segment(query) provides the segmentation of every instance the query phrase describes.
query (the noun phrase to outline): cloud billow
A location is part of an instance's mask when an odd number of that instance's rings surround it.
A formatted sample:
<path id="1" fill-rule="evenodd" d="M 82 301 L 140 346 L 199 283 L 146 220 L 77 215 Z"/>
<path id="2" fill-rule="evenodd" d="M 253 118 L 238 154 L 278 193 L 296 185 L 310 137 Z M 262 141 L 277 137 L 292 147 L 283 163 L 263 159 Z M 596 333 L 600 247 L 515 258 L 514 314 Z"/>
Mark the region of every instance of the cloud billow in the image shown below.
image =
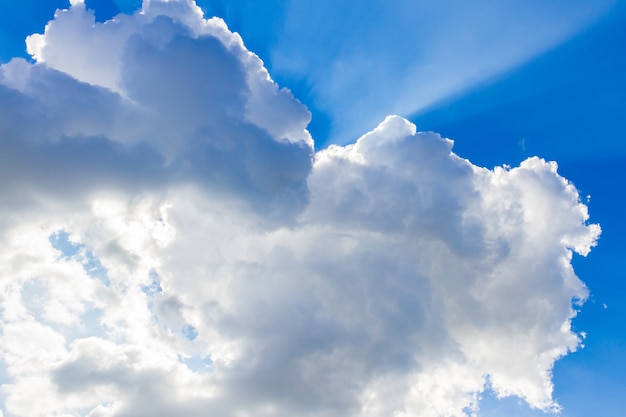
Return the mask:
<path id="1" fill-rule="evenodd" d="M 350 145 L 329 147 L 316 153 L 306 127 L 311 116 L 304 106 L 272 81 L 260 60 L 217 18 L 206 20 L 192 1 L 145 1 L 142 11 L 99 24 L 79 0 L 55 16 L 42 35 L 32 35 L 27 43 L 36 63 L 16 59 L 0 67 L 1 202 L 0 255 L 2 334 L 0 356 L 5 366 L 4 415 L 27 416 L 243 416 L 466 416 L 479 406 L 479 394 L 489 387 L 501 396 L 516 395 L 538 409 L 553 410 L 551 371 L 555 360 L 579 347 L 582 336 L 572 331 L 573 302 L 584 302 L 588 292 L 571 267 L 573 252 L 586 256 L 600 234 L 599 226 L 587 223 L 588 213 L 572 184 L 558 174 L 556 164 L 532 157 L 515 168 L 482 169 L 452 153 L 452 141 L 431 132 L 420 132 L 404 118 L 389 115 L 379 126 Z"/>

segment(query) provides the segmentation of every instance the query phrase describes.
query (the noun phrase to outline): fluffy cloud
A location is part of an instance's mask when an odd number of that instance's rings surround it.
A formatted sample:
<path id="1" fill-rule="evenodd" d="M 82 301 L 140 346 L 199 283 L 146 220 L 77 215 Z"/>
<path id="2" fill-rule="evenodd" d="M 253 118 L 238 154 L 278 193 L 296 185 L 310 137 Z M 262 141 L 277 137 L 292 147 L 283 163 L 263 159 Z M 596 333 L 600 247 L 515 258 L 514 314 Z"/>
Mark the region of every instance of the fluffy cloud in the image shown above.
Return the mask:
<path id="1" fill-rule="evenodd" d="M 44 34 L 30 36 L 27 46 L 37 63 L 15 60 L 0 67 L 0 190 L 2 194 L 0 258 L 2 333 L 0 352 L 4 366 L 4 415 L 25 416 L 363 416 L 466 416 L 477 409 L 479 395 L 489 385 L 501 396 L 515 395 L 540 409 L 553 409 L 551 371 L 555 360 L 580 346 L 581 336 L 571 330 L 570 322 L 588 292 L 570 266 L 573 252 L 586 255 L 599 235 L 599 226 L 587 224 L 588 214 L 574 187 L 557 173 L 557 165 L 533 157 L 515 168 L 482 169 L 452 153 L 452 141 L 431 132 L 418 132 L 409 121 L 393 115 L 351 145 L 333 146 L 315 153 L 306 127 L 310 116 L 305 107 L 273 82 L 259 59 L 217 18 L 206 20 L 192 1 L 152 1 L 132 16 L 121 15 L 101 25 L 79 0 L 48 24 Z"/>

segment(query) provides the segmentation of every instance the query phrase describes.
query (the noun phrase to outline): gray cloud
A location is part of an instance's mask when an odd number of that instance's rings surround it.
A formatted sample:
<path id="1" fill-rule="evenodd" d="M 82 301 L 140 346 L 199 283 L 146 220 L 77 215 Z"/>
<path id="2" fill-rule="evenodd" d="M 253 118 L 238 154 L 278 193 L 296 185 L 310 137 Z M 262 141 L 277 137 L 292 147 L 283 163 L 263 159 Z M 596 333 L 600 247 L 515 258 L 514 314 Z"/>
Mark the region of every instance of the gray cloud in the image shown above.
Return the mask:
<path id="1" fill-rule="evenodd" d="M 141 27 L 142 33 L 129 37 L 120 75 L 126 88 L 122 94 L 82 82 L 42 64 L 31 65 L 19 59 L 3 67 L 2 99 L 4 168 L 7 194 L 23 190 L 20 182 L 36 185 L 56 195 L 80 194 L 94 188 L 106 187 L 137 192 L 145 188 L 152 189 L 170 183 L 198 183 L 216 192 L 245 200 L 250 208 L 273 212 L 278 216 L 292 215 L 302 209 L 307 200 L 306 179 L 311 168 L 312 148 L 306 141 L 291 141 L 272 136 L 265 128 L 246 120 L 247 102 L 252 94 L 242 60 L 213 35 L 191 38 L 184 27 L 164 15 Z M 292 107 L 301 108 L 301 104 L 290 98 Z"/>

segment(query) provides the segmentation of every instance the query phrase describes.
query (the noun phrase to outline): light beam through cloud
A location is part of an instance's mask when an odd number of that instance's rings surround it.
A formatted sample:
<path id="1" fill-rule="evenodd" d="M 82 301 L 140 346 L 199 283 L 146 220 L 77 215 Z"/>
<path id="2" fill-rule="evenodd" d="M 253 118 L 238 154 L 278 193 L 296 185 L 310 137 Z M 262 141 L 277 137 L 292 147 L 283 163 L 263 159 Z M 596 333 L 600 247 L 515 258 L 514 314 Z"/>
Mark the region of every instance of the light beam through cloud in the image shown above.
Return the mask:
<path id="1" fill-rule="evenodd" d="M 287 3 L 284 21 L 268 59 L 272 73 L 281 79 L 308 86 L 309 101 L 330 118 L 328 137 L 318 138 L 330 143 L 347 144 L 355 137 L 372 128 L 387 114 L 392 113 L 410 117 L 451 96 L 460 95 L 489 80 L 507 73 L 574 37 L 599 19 L 617 3 L 613 0 L 589 1 L 529 1 L 522 3 L 514 0 L 465 2 L 456 0 L 435 2 L 403 0 L 390 3 L 368 0 L 360 2 L 357 8 L 352 2 L 338 3 L 331 0 L 320 0 L 314 3 L 292 1 Z M 330 15 L 326 10 L 338 10 Z"/>

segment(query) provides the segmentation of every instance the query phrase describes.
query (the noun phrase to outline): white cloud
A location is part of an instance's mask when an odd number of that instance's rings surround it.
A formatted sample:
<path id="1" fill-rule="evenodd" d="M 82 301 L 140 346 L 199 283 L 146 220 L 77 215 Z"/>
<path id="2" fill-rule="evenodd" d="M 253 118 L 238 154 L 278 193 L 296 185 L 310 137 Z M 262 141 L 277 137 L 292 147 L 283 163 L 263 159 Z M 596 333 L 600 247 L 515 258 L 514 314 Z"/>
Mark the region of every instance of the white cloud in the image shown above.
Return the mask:
<path id="1" fill-rule="evenodd" d="M 2 388 L 6 398 L 3 413 L 18 416 L 284 416 L 462 416 L 476 408 L 478 396 L 488 382 L 499 395 L 518 395 L 534 407 L 553 409 L 551 371 L 554 361 L 579 346 L 581 336 L 571 331 L 572 300 L 584 301 L 587 291 L 570 266 L 572 251 L 585 255 L 598 238 L 599 226 L 587 224 L 588 214 L 575 188 L 556 172 L 556 165 L 533 157 L 514 169 L 485 170 L 453 154 L 451 141 L 431 132 L 419 132 L 406 120 L 393 115 L 351 146 L 333 146 L 314 155 L 306 126 L 310 114 L 288 91 L 275 86 L 261 63 L 219 19 L 204 20 L 193 3 L 151 1 L 137 14 L 98 25 L 80 2 L 57 14 L 43 35 L 29 38 L 37 64 L 16 60 L 0 67 L 1 205 L 0 296 L 3 332 L 0 350 L 9 380 Z"/>

